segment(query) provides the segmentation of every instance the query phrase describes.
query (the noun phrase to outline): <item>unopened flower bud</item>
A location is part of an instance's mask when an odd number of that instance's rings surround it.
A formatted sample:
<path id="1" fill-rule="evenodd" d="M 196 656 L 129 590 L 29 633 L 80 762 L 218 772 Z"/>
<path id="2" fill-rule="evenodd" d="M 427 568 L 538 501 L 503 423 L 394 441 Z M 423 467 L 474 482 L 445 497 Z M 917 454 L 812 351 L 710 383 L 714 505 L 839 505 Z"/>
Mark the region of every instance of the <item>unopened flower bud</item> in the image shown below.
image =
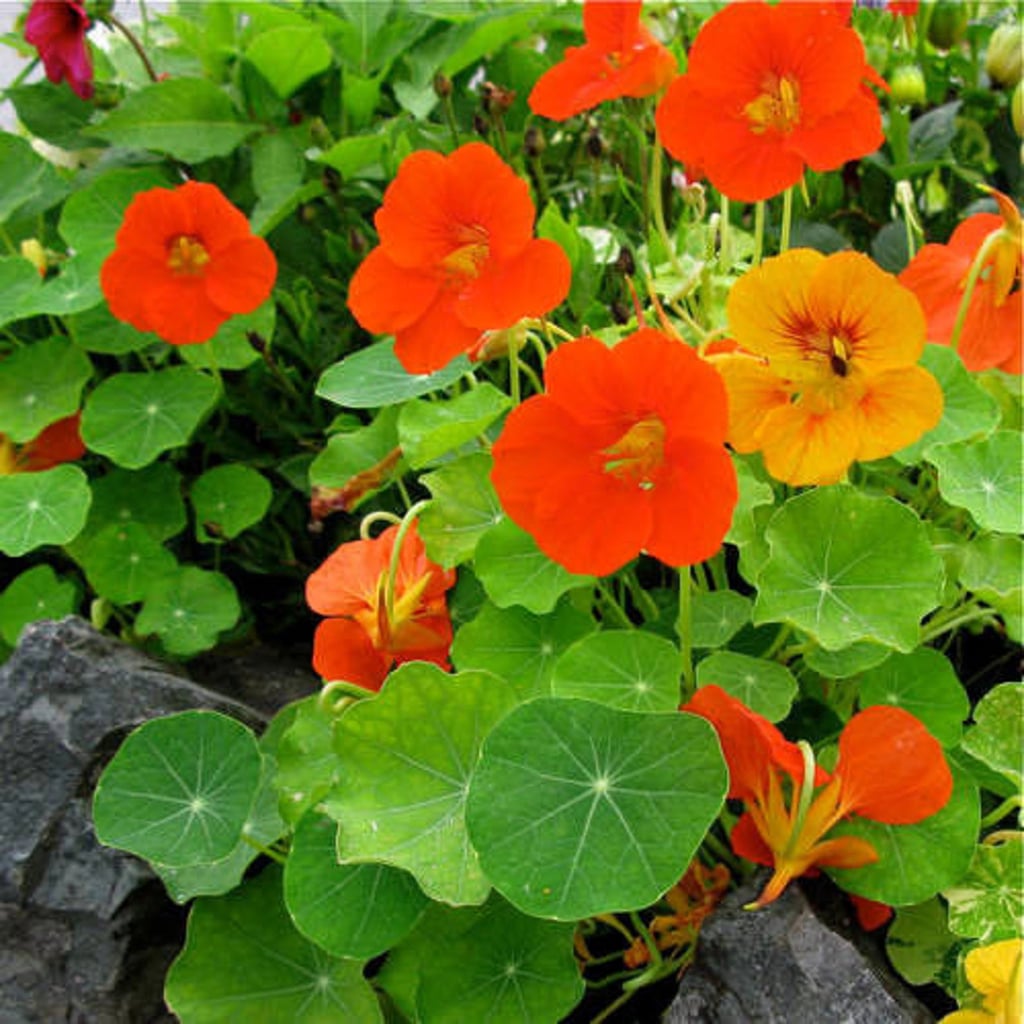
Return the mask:
<path id="1" fill-rule="evenodd" d="M 626 247 L 621 247 L 614 263 L 614 268 L 620 273 L 624 275 L 632 275 L 635 271 L 635 261 L 632 252 Z"/>
<path id="2" fill-rule="evenodd" d="M 941 50 L 949 50 L 962 41 L 966 33 L 969 17 L 968 6 L 960 0 L 937 0 L 932 9 L 927 31 L 928 41 Z"/>
<path id="3" fill-rule="evenodd" d="M 479 111 L 474 114 L 473 121 L 473 127 L 476 134 L 484 138 L 488 137 L 490 129 L 489 123 L 485 115 Z"/>
<path id="4" fill-rule="evenodd" d="M 920 67 L 912 64 L 904 64 L 895 68 L 890 79 L 891 93 L 894 100 L 898 103 L 908 105 L 922 105 L 926 100 L 926 87 L 924 75 Z"/>
<path id="5" fill-rule="evenodd" d="M 1002 87 L 1012 88 L 1020 82 L 1024 73 L 1024 27 L 1019 23 L 1004 23 L 997 27 L 990 38 L 985 61 L 985 69 L 991 80 Z"/>
<path id="6" fill-rule="evenodd" d="M 606 151 L 606 144 L 599 130 L 594 126 L 587 134 L 584 145 L 587 153 L 591 158 L 596 160 L 601 158 Z"/>
<path id="7" fill-rule="evenodd" d="M 1017 83 L 1011 98 L 1010 107 L 1011 121 L 1018 136 L 1024 138 L 1024 81 Z"/>
<path id="8" fill-rule="evenodd" d="M 442 72 L 438 72 L 434 75 L 433 82 L 433 89 L 438 98 L 443 100 L 451 96 L 453 88 L 451 79 Z"/>
<path id="9" fill-rule="evenodd" d="M 534 126 L 530 126 L 524 134 L 524 151 L 528 158 L 535 159 L 540 157 L 546 148 L 546 141 L 544 135 L 538 127 Z"/>
<path id="10" fill-rule="evenodd" d="M 38 239 L 32 238 L 23 240 L 20 244 L 20 252 L 23 257 L 35 266 L 41 277 L 46 275 L 48 263 L 45 251 Z"/>
<path id="11" fill-rule="evenodd" d="M 513 103 L 516 95 L 514 91 L 486 80 L 480 87 L 480 91 L 484 110 L 491 115 L 503 116 L 509 110 Z"/>
<path id="12" fill-rule="evenodd" d="M 615 300 L 611 303 L 610 310 L 613 319 L 616 324 L 624 324 L 628 323 L 632 315 L 631 311 L 625 303 L 619 300 Z"/>

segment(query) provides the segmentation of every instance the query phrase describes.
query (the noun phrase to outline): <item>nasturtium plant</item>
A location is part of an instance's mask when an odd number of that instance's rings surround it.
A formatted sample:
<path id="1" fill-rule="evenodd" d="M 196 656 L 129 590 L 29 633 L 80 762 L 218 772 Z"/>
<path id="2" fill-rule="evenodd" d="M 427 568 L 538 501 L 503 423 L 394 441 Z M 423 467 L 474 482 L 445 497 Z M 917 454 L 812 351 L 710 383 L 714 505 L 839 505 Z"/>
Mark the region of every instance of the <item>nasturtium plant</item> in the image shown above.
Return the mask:
<path id="1" fill-rule="evenodd" d="M 750 896 L 763 915 L 792 879 L 820 868 L 825 884 L 896 908 L 884 946 L 907 981 L 936 985 L 970 1010 L 971 947 L 1020 939 L 1021 686 L 1015 682 L 1022 620 L 1019 73 L 1002 40 L 1019 36 L 1020 11 L 1004 0 L 950 18 L 933 3 L 772 4 L 496 3 L 164 4 L 141 15 L 114 0 L 29 0 L 6 42 L 22 66 L 4 91 L 18 123 L 0 135 L 0 659 L 35 619 L 78 613 L 123 642 L 233 684 L 220 659 L 297 660 L 308 695 L 274 713 L 264 732 L 205 710 L 155 720 L 130 733 L 101 776 L 93 803 L 99 840 L 147 860 L 173 901 L 193 904 L 185 949 L 169 974 L 165 1000 L 181 1021 L 563 1021 L 660 1014 L 719 900 L 767 861 L 771 880 Z"/>

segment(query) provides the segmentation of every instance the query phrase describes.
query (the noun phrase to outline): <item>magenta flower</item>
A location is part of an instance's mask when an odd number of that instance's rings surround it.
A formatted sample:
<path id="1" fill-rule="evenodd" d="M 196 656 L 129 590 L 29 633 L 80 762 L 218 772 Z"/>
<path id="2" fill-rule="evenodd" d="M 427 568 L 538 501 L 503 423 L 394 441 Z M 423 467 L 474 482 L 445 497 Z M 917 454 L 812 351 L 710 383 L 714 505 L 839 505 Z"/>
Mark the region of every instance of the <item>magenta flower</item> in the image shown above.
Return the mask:
<path id="1" fill-rule="evenodd" d="M 25 25 L 25 40 L 37 49 L 44 65 L 47 78 L 54 83 L 66 80 L 74 92 L 85 100 L 93 96 L 93 67 L 85 38 L 90 22 L 81 0 L 33 0 Z"/>

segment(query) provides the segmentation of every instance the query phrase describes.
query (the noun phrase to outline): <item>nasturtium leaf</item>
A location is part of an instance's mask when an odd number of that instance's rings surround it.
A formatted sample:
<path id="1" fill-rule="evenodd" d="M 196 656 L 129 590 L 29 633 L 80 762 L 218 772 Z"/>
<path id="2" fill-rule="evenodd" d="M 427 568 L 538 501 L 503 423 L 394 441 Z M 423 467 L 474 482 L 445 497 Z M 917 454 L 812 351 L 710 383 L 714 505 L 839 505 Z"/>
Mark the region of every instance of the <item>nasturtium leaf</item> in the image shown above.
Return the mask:
<path id="1" fill-rule="evenodd" d="M 861 673 L 882 663 L 892 652 L 891 648 L 867 641 L 859 641 L 849 646 L 831 651 L 814 644 L 804 655 L 804 660 L 808 667 L 826 679 L 844 679 Z"/>
<path id="2" fill-rule="evenodd" d="M 59 578 L 49 564 L 40 564 L 26 570 L 15 577 L 0 595 L 0 637 L 10 646 L 15 646 L 24 626 L 34 621 L 45 619 L 60 619 L 74 612 L 78 599 L 78 590 L 71 580 Z"/>
<path id="3" fill-rule="evenodd" d="M 998 405 L 965 368 L 958 354 L 947 346 L 928 344 L 919 363 L 936 378 L 942 388 L 944 400 L 942 417 L 939 423 L 911 445 L 896 453 L 896 459 L 908 464 L 919 462 L 936 444 L 946 444 L 984 436 L 994 429 L 999 419 Z"/>
<path id="4" fill-rule="evenodd" d="M 364 171 L 381 163 L 387 144 L 387 138 L 382 133 L 349 136 L 341 139 L 317 157 L 318 161 L 326 164 L 338 170 L 344 179 L 349 179 Z"/>
<path id="5" fill-rule="evenodd" d="M 553 666 L 560 654 L 572 643 L 596 628 L 592 618 L 563 602 L 546 616 L 536 616 L 522 608 L 499 609 L 488 602 L 474 619 L 463 626 L 456 634 L 451 650 L 452 663 L 459 669 L 482 669 L 497 674 L 512 684 L 521 699 L 546 694 L 549 690 Z"/>
<path id="6" fill-rule="evenodd" d="M 106 456 L 119 466 L 135 470 L 153 462 L 163 451 L 186 444 L 195 430 L 216 403 L 219 393 L 216 383 L 207 375 L 186 367 L 172 367 L 149 373 L 119 373 L 107 378 L 87 398 L 81 422 L 81 434 L 88 448 Z"/>
<path id="7" fill-rule="evenodd" d="M 587 635 L 570 646 L 555 663 L 551 680 L 551 695 L 558 697 L 577 697 L 632 711 L 673 711 L 679 706 L 681 666 L 680 653 L 676 646 L 664 638 L 638 630 L 608 630 Z"/>
<path id="8" fill-rule="evenodd" d="M 46 280 L 42 287 L 23 296 L 18 311 L 21 318 L 45 314 L 64 316 L 90 309 L 100 303 L 103 298 L 99 280 L 99 272 L 104 257 L 95 251 L 74 254 L 61 264 L 57 275 Z"/>
<path id="9" fill-rule="evenodd" d="M 886 704 L 902 708 L 917 717 L 945 747 L 953 747 L 960 742 L 964 722 L 970 713 L 970 704 L 965 691 L 952 665 L 941 653 L 931 648 L 924 647 L 907 654 L 894 653 L 878 666 L 868 670 L 861 677 L 858 694 L 861 708 Z"/>
<path id="10" fill-rule="evenodd" d="M 1021 936 L 1024 932 L 1024 845 L 1018 836 L 996 845 L 984 844 L 978 846 L 968 872 L 954 885 L 941 893 L 949 903 L 949 930 L 959 936 L 978 939 L 984 944 Z"/>
<path id="11" fill-rule="evenodd" d="M 491 897 L 472 926 L 438 947 L 422 965 L 416 1003 L 420 1019 L 438 1024 L 463 1024 L 467 1021 L 486 1021 L 490 1024 L 537 1024 L 562 1020 L 581 998 L 586 988 L 573 952 L 575 924 L 540 919 L 524 915 L 499 897 Z"/>
<path id="12" fill-rule="evenodd" d="M 733 456 L 733 462 L 736 470 L 739 495 L 730 528 L 726 535 L 725 540 L 741 548 L 761 535 L 761 531 L 754 517 L 754 510 L 761 507 L 774 505 L 775 496 L 771 485 L 759 476 L 752 467 L 749 457 Z"/>
<path id="13" fill-rule="evenodd" d="M 192 566 L 186 566 L 160 580 L 149 592 L 135 623 L 135 629 L 140 635 L 157 634 L 168 652 L 179 655 L 192 655 L 215 645 L 219 633 L 236 624 L 241 611 L 237 594 L 231 581 L 221 573 L 203 570 Z"/>
<path id="14" fill-rule="evenodd" d="M 938 469 L 938 484 L 941 495 L 948 503 L 967 509 L 981 528 L 1010 533 L 1024 532 L 1024 482 L 1022 478 L 1022 441 L 1020 433 L 1001 429 L 981 441 L 967 441 L 932 447 L 928 453 L 928 459 Z"/>
<path id="15" fill-rule="evenodd" d="M 453 676 L 428 663 L 410 662 L 394 671 L 375 698 L 361 701 L 346 712 L 335 726 L 335 749 L 341 763 L 340 778 L 325 802 L 329 814 L 338 821 L 338 855 L 343 862 L 378 860 L 411 872 L 427 896 L 453 904 L 482 903 L 491 887 L 465 832 L 464 811 L 468 783 L 485 734 L 515 703 L 514 693 L 504 681 L 485 672 L 469 671 Z"/>
<path id="16" fill-rule="evenodd" d="M 19 255 L 0 257 L 0 326 L 21 318 L 26 315 L 23 311 L 27 304 L 32 304 L 43 286 L 39 273 L 31 263 Z"/>
<path id="17" fill-rule="evenodd" d="M 398 466 L 397 408 L 383 408 L 369 425 L 331 436 L 325 449 L 314 459 L 309 468 L 309 482 L 315 486 L 339 487 L 349 483 L 359 474 L 367 474 L 365 483 L 353 497 L 350 509 L 390 482 L 392 473 Z M 374 474 L 374 467 L 380 467 L 385 460 L 394 461 L 391 470 Z"/>
<path id="18" fill-rule="evenodd" d="M 703 648 L 717 648 L 723 646 L 750 621 L 752 603 L 750 599 L 732 590 L 719 590 L 696 593 L 692 599 L 691 624 L 691 641 L 693 646 Z"/>
<path id="19" fill-rule="evenodd" d="M 488 596 L 500 608 L 521 606 L 536 614 L 545 614 L 553 609 L 562 595 L 569 590 L 595 583 L 594 577 L 573 574 L 541 552 L 531 535 L 509 519 L 504 519 L 480 537 L 474 556 L 474 569 Z"/>
<path id="20" fill-rule="evenodd" d="M 0 475 L 0 551 L 15 558 L 45 544 L 65 545 L 75 538 L 85 525 L 91 499 L 91 494 L 86 474 L 76 466 L 64 464 L 41 472 Z"/>
<path id="21" fill-rule="evenodd" d="M 967 728 L 962 744 L 963 749 L 970 755 L 1010 780 L 1019 788 L 1024 788 L 1024 767 L 1021 760 L 1021 752 L 1024 748 L 1024 684 L 1008 682 L 996 686 L 980 700 L 973 710 L 974 725 Z"/>
<path id="22" fill-rule="evenodd" d="M 91 535 L 99 531 L 109 524 L 139 523 L 155 538 L 162 541 L 180 533 L 186 525 L 186 510 L 182 496 L 180 475 L 167 463 L 161 462 L 137 471 L 116 469 L 92 482 L 93 502 L 86 532 Z"/>
<path id="23" fill-rule="evenodd" d="M 329 68 L 332 60 L 332 52 L 320 29 L 312 25 L 306 27 L 286 26 L 271 29 L 256 36 L 245 50 L 245 57 L 270 84 L 281 98 L 287 98 L 307 80 Z"/>
<path id="24" fill-rule="evenodd" d="M 126 322 L 114 318 L 105 304 L 99 304 L 89 309 L 67 316 L 66 322 L 74 342 L 81 348 L 91 352 L 114 355 L 119 355 L 144 349 L 153 344 L 165 345 L 155 334 L 142 332 Z"/>
<path id="25" fill-rule="evenodd" d="M 829 868 L 825 869 L 841 888 L 866 898 L 896 906 L 920 902 L 934 895 L 962 878 L 971 861 L 977 840 L 980 817 L 978 790 L 965 772 L 953 766 L 954 788 L 950 800 L 939 812 L 913 825 L 889 825 L 859 817 L 847 819 L 831 830 L 829 836 L 853 835 L 867 841 L 879 855 L 878 862 L 854 869 Z"/>
<path id="26" fill-rule="evenodd" d="M 503 512 L 489 477 L 492 460 L 488 453 L 476 452 L 455 460 L 422 477 L 421 481 L 429 490 L 434 500 L 419 516 L 419 531 L 429 557 L 446 568 L 457 565 L 471 558 L 482 535 L 502 521 Z"/>
<path id="27" fill-rule="evenodd" d="M 254 125 L 240 118 L 227 94 L 208 79 L 179 77 L 157 82 L 129 95 L 120 105 L 91 129 L 98 136 L 125 148 L 146 149 L 167 154 L 186 163 L 194 163 L 229 154 L 256 129 Z"/>
<path id="28" fill-rule="evenodd" d="M 1015 535 L 984 535 L 971 540 L 963 549 L 963 560 L 959 577 L 964 587 L 997 610 L 1003 618 L 1009 637 L 1019 643 L 1024 639 L 1024 540 Z"/>
<path id="29" fill-rule="evenodd" d="M 276 791 L 272 785 L 273 759 L 263 756 L 260 782 L 251 811 L 242 826 L 240 838 L 231 853 L 221 860 L 187 867 L 173 868 L 157 863 L 151 865 L 163 882 L 173 902 L 183 904 L 198 896 L 215 896 L 227 893 L 239 885 L 248 867 L 260 854 L 260 846 L 268 846 L 279 838 L 287 829 L 278 812 Z"/>
<path id="30" fill-rule="evenodd" d="M 316 396 L 349 408 L 375 408 L 399 403 L 446 387 L 471 370 L 466 356 L 459 356 L 444 368 L 431 374 L 410 374 L 402 367 L 394 353 L 394 340 L 388 339 L 364 348 L 327 368 L 317 383 Z"/>
<path id="31" fill-rule="evenodd" d="M 936 897 L 918 904 L 896 908 L 894 918 L 886 934 L 886 951 L 893 965 L 902 977 L 913 985 L 925 985 L 938 979 L 955 939 L 948 929 L 946 910 Z"/>
<path id="32" fill-rule="evenodd" d="M 144 859 L 172 867 L 187 867 L 215 862 L 229 855 L 235 847 L 253 807 L 261 779 L 261 755 L 253 733 L 243 725 L 225 715 L 207 711 L 190 711 L 149 721 L 130 733 L 102 774 L 96 788 L 93 805 L 95 831 L 101 843 L 131 852 Z"/>
<path id="33" fill-rule="evenodd" d="M 359 959 L 376 956 L 400 941 L 413 927 L 429 902 L 409 873 L 384 863 L 339 864 L 336 853 L 337 823 L 312 810 L 300 821 L 293 837 L 284 875 L 284 899 L 295 926 L 307 937 L 332 954 Z"/>
<path id="34" fill-rule="evenodd" d="M 924 525 L 912 510 L 888 497 L 871 496 L 844 485 L 813 489 L 790 499 L 771 519 L 766 532 L 771 554 L 758 576 L 754 622 L 787 621 L 808 632 L 826 649 L 838 650 L 865 638 L 908 652 L 918 645 L 921 618 L 937 606 L 943 574 L 941 561 L 929 542 Z"/>
<path id="35" fill-rule="evenodd" d="M 90 143 L 87 134 L 87 124 L 96 110 L 94 104 L 81 98 L 65 85 L 45 80 L 29 84 L 6 87 L 5 96 L 14 105 L 19 121 L 30 135 L 44 140 L 62 149 L 76 151 L 86 148 Z"/>
<path id="36" fill-rule="evenodd" d="M 210 340 L 204 343 L 181 346 L 179 351 L 186 362 L 197 368 L 224 370 L 242 370 L 260 360 L 260 355 L 247 338 L 250 331 L 269 341 L 273 334 L 276 321 L 276 307 L 273 299 L 269 299 L 254 311 L 233 316 L 224 322 Z"/>
<path id="37" fill-rule="evenodd" d="M 412 468 L 422 468 L 477 437 L 509 407 L 511 399 L 492 385 L 484 383 L 450 400 L 430 401 L 413 399 L 403 404 L 398 420 L 399 442 Z"/>
<path id="38" fill-rule="evenodd" d="M 139 523 L 129 521 L 124 523 L 113 522 L 83 543 L 77 554 L 92 589 L 115 604 L 127 604 L 144 600 L 156 584 L 178 571 L 175 557 Z"/>
<path id="39" fill-rule="evenodd" d="M 197 899 L 190 914 L 185 946 L 168 971 L 165 994 L 168 1006 L 183 1024 L 280 1024 L 287 1021 L 296 1024 L 384 1024 L 375 993 L 363 976 L 361 962 L 334 957 L 301 935 L 292 924 L 283 901 L 281 869 L 272 865 L 225 897 Z"/>
<path id="40" fill-rule="evenodd" d="M 786 667 L 778 663 L 730 651 L 717 651 L 698 663 L 696 673 L 698 686 L 716 685 L 770 721 L 776 722 L 786 717 L 797 694 L 797 681 Z"/>
<path id="41" fill-rule="evenodd" d="M 14 442 L 23 443 L 35 437 L 48 425 L 78 411 L 82 389 L 92 374 L 92 366 L 87 356 L 66 338 L 54 337 L 17 348 L 0 362 L 0 432 Z"/>
<path id="42" fill-rule="evenodd" d="M 0 224 L 42 212 L 60 200 L 67 193 L 67 186 L 61 179 L 52 163 L 39 155 L 28 141 L 5 130 L 0 136 Z"/>
<path id="43" fill-rule="evenodd" d="M 269 508 L 272 497 L 271 485 L 258 471 L 242 464 L 226 464 L 207 470 L 192 485 L 190 497 L 195 513 L 197 540 L 204 541 L 221 538 L 232 539 L 262 519 Z"/>
<path id="44" fill-rule="evenodd" d="M 341 764 L 334 750 L 334 725 L 339 713 L 330 702 L 318 694 L 308 697 L 297 704 L 293 720 L 281 737 L 276 750 L 277 768 L 274 783 L 279 792 L 281 814 L 291 824 L 295 824 L 307 810 L 319 801 L 340 778 Z"/>
<path id="45" fill-rule="evenodd" d="M 629 712 L 584 700 L 551 697 L 532 700 L 514 709 L 489 733 L 470 783 L 466 817 L 471 838 L 487 877 L 499 892 L 525 913 L 565 920 L 642 907 L 658 899 L 680 877 L 721 808 L 729 780 L 715 734 L 708 722 L 690 714 Z"/>
<path id="46" fill-rule="evenodd" d="M 770 551 L 766 535 L 767 527 L 778 510 L 774 505 L 762 504 L 752 509 L 749 518 L 749 527 L 744 530 L 744 541 L 738 544 L 739 557 L 738 568 L 741 576 L 754 586 L 761 571 L 769 559 Z"/>
<path id="47" fill-rule="evenodd" d="M 59 230 L 67 245 L 75 252 L 81 254 L 95 254 L 105 258 L 114 248 L 115 236 L 123 221 L 124 212 L 137 194 L 157 187 L 172 188 L 174 183 L 160 167 L 142 167 L 118 168 L 99 175 L 67 199 L 61 211 Z"/>

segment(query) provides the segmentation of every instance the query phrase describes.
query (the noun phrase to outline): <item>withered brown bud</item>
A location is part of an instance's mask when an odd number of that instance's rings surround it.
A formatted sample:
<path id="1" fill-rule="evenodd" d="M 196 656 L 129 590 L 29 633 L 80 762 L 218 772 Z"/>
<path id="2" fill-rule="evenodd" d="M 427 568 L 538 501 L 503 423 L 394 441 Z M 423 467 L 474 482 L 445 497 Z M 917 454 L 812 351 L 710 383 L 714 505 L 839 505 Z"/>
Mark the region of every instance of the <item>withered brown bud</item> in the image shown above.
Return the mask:
<path id="1" fill-rule="evenodd" d="M 453 88 L 451 79 L 442 72 L 438 72 L 434 75 L 433 82 L 433 89 L 438 98 L 443 100 L 451 96 Z"/>
<path id="2" fill-rule="evenodd" d="M 473 126 L 475 133 L 485 138 L 489 135 L 490 127 L 489 123 L 485 115 L 479 112 L 475 112 L 473 119 Z"/>
<path id="3" fill-rule="evenodd" d="M 257 353 L 264 354 L 267 350 L 267 342 L 260 333 L 254 330 L 248 330 L 246 333 L 246 338 L 249 344 Z"/>
<path id="4" fill-rule="evenodd" d="M 586 151 L 589 157 L 596 160 L 601 158 L 606 151 L 606 144 L 598 129 L 595 127 L 590 130 L 587 135 L 584 143 Z"/>
<path id="5" fill-rule="evenodd" d="M 624 275 L 629 276 L 636 272 L 635 261 L 632 253 L 627 247 L 622 247 L 619 252 L 614 263 L 615 270 Z"/>
<path id="6" fill-rule="evenodd" d="M 488 114 L 502 116 L 509 110 L 513 103 L 516 95 L 514 91 L 486 80 L 480 88 L 483 107 Z"/>
<path id="7" fill-rule="evenodd" d="M 610 310 L 612 317 L 617 324 L 624 324 L 629 322 L 632 314 L 628 306 L 620 300 L 616 300 L 611 303 Z"/>
<path id="8" fill-rule="evenodd" d="M 546 148 L 546 140 L 543 134 L 539 128 L 535 126 L 530 126 L 524 134 L 524 151 L 528 158 L 535 159 L 541 156 Z"/>
<path id="9" fill-rule="evenodd" d="M 328 166 L 323 169 L 322 176 L 322 182 L 324 187 L 327 192 L 333 195 L 338 193 L 342 184 L 342 177 L 340 173 L 336 168 Z"/>

